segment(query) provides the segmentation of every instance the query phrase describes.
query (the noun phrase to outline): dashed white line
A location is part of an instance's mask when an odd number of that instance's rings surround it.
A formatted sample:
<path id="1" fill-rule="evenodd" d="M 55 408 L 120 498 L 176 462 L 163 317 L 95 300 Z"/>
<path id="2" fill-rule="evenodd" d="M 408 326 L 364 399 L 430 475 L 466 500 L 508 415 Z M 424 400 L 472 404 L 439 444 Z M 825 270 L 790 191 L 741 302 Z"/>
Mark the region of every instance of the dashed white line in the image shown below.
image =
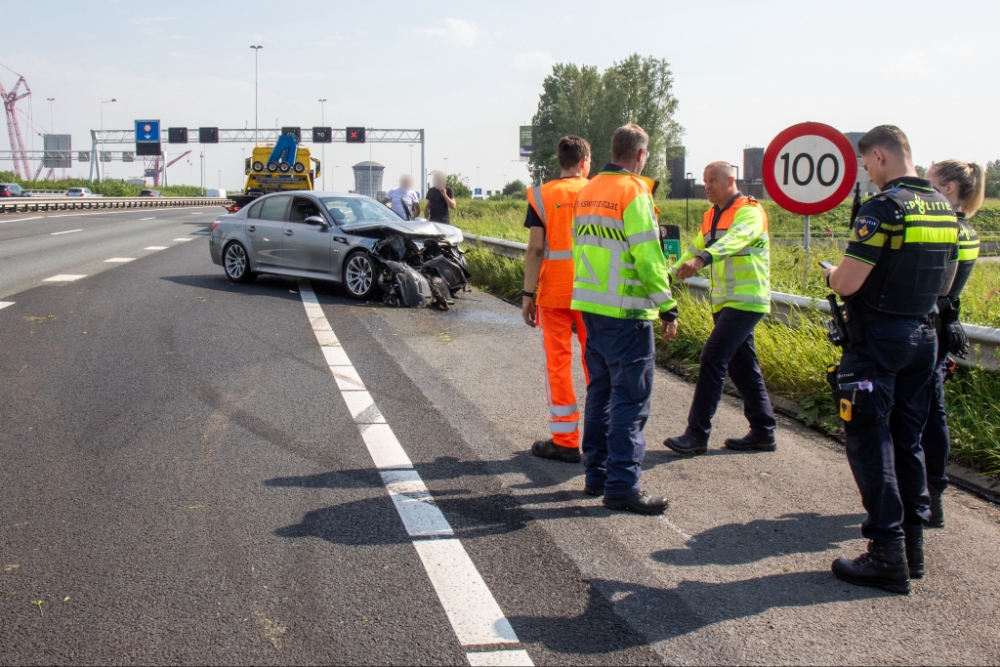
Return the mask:
<path id="1" fill-rule="evenodd" d="M 4 220 L 0 221 L 0 224 L 11 222 L 17 222 L 40 219 L 46 216 L 34 216 L 32 217 L 23 218 L 8 220 Z"/>
<path id="2" fill-rule="evenodd" d="M 470 650 L 465 654 L 471 665 L 534 665 L 525 650 L 474 652 L 473 646 L 519 643 L 519 639 L 460 540 L 454 538 L 454 532 L 366 388 L 331 327 L 308 281 L 299 281 L 299 293 L 308 317 L 326 361 L 386 488 L 422 562 L 460 643 Z"/>
<path id="3" fill-rule="evenodd" d="M 75 281 L 87 277 L 85 274 L 60 274 L 46 279 L 42 282 L 66 282 Z"/>
<path id="4" fill-rule="evenodd" d="M 184 237 L 182 238 L 177 238 L 173 239 L 173 241 L 178 242 L 185 242 L 192 241 L 193 239 L 189 237 Z"/>
<path id="5" fill-rule="evenodd" d="M 69 230 L 51 233 L 50 235 L 60 235 L 74 233 L 84 231 L 81 229 L 72 229 L 74 230 Z"/>
<path id="6" fill-rule="evenodd" d="M 148 217 L 146 218 L 142 218 L 138 220 L 140 221 L 145 221 L 154 220 L 157 218 L 153 217 Z"/>
<path id="7" fill-rule="evenodd" d="M 1 310 L 7 307 L 14 305 L 15 302 L 12 302 L 0 301 L 0 310 Z"/>
<path id="8" fill-rule="evenodd" d="M 129 262 L 134 261 L 135 258 L 115 257 L 103 261 L 106 263 L 125 263 Z"/>
<path id="9" fill-rule="evenodd" d="M 160 250 L 167 249 L 167 247 L 165 246 L 150 246 L 143 249 L 146 250 L 157 251 Z"/>

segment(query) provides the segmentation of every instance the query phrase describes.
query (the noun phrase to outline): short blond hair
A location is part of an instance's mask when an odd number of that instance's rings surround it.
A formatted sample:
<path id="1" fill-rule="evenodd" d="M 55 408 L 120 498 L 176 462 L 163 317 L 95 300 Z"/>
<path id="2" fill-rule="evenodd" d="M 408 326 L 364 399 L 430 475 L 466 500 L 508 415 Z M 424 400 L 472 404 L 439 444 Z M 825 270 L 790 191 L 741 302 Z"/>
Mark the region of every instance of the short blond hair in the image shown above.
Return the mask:
<path id="1" fill-rule="evenodd" d="M 961 202 L 961 209 L 968 219 L 973 217 L 981 206 L 985 197 L 985 174 L 982 166 L 976 163 L 971 163 L 952 159 L 932 164 L 929 171 L 936 176 L 939 181 L 945 184 L 955 182 L 958 187 L 958 197 Z"/>
<path id="2" fill-rule="evenodd" d="M 630 123 L 619 128 L 613 133 L 611 149 L 612 160 L 617 163 L 621 161 L 631 161 L 638 155 L 639 151 L 646 148 L 649 143 L 649 137 L 645 130 L 638 125 Z"/>

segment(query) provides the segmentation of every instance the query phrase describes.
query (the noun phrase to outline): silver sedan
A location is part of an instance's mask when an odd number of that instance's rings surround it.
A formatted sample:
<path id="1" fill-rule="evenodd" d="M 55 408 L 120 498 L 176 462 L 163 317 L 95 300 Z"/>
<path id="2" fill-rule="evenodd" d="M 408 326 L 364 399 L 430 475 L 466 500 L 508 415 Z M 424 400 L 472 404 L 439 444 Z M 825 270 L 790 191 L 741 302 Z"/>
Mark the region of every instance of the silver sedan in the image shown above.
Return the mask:
<path id="1" fill-rule="evenodd" d="M 462 231 L 451 225 L 420 220 L 406 222 L 390 209 L 371 198 L 353 194 L 308 191 L 295 193 L 276 193 L 264 196 L 233 214 L 221 216 L 213 223 L 209 243 L 212 261 L 223 267 L 228 278 L 235 282 L 250 282 L 260 273 L 331 281 L 343 284 L 349 294 L 358 299 L 371 299 L 378 289 L 376 268 L 371 253 L 376 242 L 393 234 L 443 238 L 456 245 L 463 241 Z"/>

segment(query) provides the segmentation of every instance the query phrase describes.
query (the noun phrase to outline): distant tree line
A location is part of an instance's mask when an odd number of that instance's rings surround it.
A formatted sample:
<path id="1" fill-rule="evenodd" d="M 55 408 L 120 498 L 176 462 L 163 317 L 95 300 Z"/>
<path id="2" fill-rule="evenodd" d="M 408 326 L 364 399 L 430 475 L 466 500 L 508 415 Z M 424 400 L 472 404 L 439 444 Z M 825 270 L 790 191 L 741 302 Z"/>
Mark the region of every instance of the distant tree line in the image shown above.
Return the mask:
<path id="1" fill-rule="evenodd" d="M 635 54 L 621 62 L 616 62 L 602 73 L 596 67 L 567 63 L 555 64 L 551 75 L 545 78 L 536 113 L 532 121 L 532 155 L 529 161 L 529 168 L 533 182 L 537 184 L 559 176 L 560 171 L 556 154 L 559 137 L 571 134 L 582 136 L 591 143 L 594 172 L 611 160 L 611 137 L 615 129 L 627 123 L 637 123 L 650 134 L 650 156 L 644 175 L 658 179 L 661 183 L 659 197 L 669 193 L 669 176 L 665 162 L 666 146 L 676 144 L 683 130 L 674 118 L 678 102 L 673 93 L 673 76 L 667 60 L 641 57 Z"/>
<path id="2" fill-rule="evenodd" d="M 986 171 L 986 197 L 993 198 L 1000 198 L 1000 159 L 987 162 Z"/>

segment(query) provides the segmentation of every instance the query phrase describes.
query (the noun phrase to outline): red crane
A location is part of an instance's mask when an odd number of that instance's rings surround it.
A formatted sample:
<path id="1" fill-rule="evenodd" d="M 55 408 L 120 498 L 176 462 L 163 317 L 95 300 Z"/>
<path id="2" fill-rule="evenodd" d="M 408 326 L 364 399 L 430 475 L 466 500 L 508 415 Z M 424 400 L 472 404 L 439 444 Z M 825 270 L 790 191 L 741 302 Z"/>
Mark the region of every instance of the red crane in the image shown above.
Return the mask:
<path id="1" fill-rule="evenodd" d="M 151 167 L 148 161 L 144 171 L 144 176 L 148 178 L 152 176 L 154 188 L 160 186 L 160 177 L 165 174 L 166 168 L 171 166 L 192 152 L 189 150 L 164 165 L 163 166 L 161 156 L 157 156 L 151 160 Z"/>
<path id="2" fill-rule="evenodd" d="M 14 168 L 17 178 L 22 179 L 32 178 L 24 142 L 17 117 L 16 103 L 20 100 L 30 96 L 31 91 L 24 77 L 3 66 L 19 77 L 13 88 L 8 92 L 0 81 L 0 97 L 2 97 L 6 115 L 11 148 L 14 160 Z M 24 92 L 18 93 L 23 83 Z M 21 163 L 17 162 L 20 153 Z"/>

